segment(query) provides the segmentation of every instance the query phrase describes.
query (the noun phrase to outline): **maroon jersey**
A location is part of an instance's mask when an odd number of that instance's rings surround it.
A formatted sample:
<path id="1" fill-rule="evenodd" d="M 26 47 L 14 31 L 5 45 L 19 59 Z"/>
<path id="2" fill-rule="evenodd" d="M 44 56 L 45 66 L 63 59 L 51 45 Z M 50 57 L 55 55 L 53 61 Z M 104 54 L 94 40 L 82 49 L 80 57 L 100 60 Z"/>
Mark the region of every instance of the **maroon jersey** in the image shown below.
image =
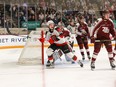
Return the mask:
<path id="1" fill-rule="evenodd" d="M 95 28 L 93 30 L 92 36 L 95 36 L 96 39 L 101 40 L 110 40 L 110 33 L 114 38 L 115 34 L 115 30 L 114 25 L 111 19 L 102 19 L 97 23 L 99 24 L 96 24 Z"/>
<path id="2" fill-rule="evenodd" d="M 77 29 L 78 33 L 77 31 L 77 35 L 81 36 L 82 37 L 90 36 L 88 27 L 86 23 L 82 23 L 81 25 L 80 23 Z"/>
<path id="3" fill-rule="evenodd" d="M 64 37 L 68 37 L 69 36 L 70 38 L 70 34 L 69 30 L 63 30 L 63 33 Z"/>

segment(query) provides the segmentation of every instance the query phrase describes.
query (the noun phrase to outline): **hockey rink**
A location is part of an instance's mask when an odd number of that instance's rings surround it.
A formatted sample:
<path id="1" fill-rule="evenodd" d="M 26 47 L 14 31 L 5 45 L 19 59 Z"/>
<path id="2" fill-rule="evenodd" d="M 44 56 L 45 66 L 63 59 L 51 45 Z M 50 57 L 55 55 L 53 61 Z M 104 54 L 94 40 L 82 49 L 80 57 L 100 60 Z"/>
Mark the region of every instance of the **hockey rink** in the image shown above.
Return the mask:
<path id="1" fill-rule="evenodd" d="M 65 59 L 62 59 L 62 61 L 58 60 L 56 61 L 56 65 L 54 69 L 46 69 L 46 67 L 41 65 L 20 65 L 16 62 L 18 62 L 18 59 L 22 50 L 21 48 L 19 49 L 0 49 L 0 87 L 116 87 L 116 70 L 112 70 L 107 56 L 108 56 L 106 51 L 105 48 L 106 47 L 102 47 L 100 52 L 96 61 L 96 67 L 95 71 L 91 71 L 90 67 L 90 63 L 91 62 L 87 61 L 84 62 L 84 67 L 82 68 L 77 64 L 71 64 L 66 62 Z M 78 48 L 78 47 L 73 48 L 77 51 L 75 53 L 78 57 L 78 59 L 81 59 L 80 51 Z M 90 50 L 92 56 L 93 51 L 93 47 L 90 47 Z M 46 58 L 46 54 L 45 57 Z M 87 58 L 85 59 L 87 60 Z M 45 60 L 46 63 L 46 59 Z"/>

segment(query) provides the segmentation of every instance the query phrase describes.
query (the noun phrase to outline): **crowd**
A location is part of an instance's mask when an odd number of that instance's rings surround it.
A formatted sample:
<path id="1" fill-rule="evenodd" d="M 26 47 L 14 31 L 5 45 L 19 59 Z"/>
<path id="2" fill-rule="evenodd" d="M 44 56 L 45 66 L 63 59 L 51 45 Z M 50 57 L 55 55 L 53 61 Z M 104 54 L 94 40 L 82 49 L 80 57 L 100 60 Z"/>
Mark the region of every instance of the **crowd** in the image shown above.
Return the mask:
<path id="1" fill-rule="evenodd" d="M 1 12 L 0 18 L 1 22 L 1 26 L 4 27 L 4 20 L 8 20 L 10 22 L 9 27 L 22 27 L 22 23 L 28 21 L 40 21 L 41 25 L 41 27 L 45 26 L 45 24 L 48 20 L 52 19 L 55 23 L 56 24 L 60 24 L 61 22 L 66 26 L 71 22 L 73 21 L 74 23 L 77 22 L 77 15 L 80 13 L 84 15 L 85 19 L 89 26 L 91 26 L 98 17 L 100 17 L 100 14 L 99 14 L 103 9 L 107 9 L 110 10 L 111 14 L 110 16 L 111 18 L 116 20 L 116 1 L 114 0 L 95 0 L 79 0 L 78 2 L 75 0 L 63 0 L 62 3 L 62 5 L 60 1 L 58 2 L 54 0 L 49 0 L 52 2 L 41 4 L 42 5 L 35 3 L 37 4 L 28 4 L 24 3 L 19 5 L 20 4 L 1 4 L 0 11 L 1 9 L 0 14 Z M 100 3 L 103 2 L 105 3 Z"/>

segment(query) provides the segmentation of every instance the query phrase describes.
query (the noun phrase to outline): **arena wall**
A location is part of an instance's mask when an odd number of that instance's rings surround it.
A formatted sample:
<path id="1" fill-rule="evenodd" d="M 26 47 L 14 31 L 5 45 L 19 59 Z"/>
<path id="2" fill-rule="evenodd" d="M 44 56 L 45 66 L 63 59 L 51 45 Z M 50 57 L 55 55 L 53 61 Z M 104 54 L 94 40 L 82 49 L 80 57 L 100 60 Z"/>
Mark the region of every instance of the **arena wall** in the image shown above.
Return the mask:
<path id="1" fill-rule="evenodd" d="M 26 32 L 25 35 L 17 35 L 19 36 L 13 35 L 5 35 L 1 34 L 0 37 L 0 49 L 4 49 L 13 48 L 23 48 L 27 40 L 27 37 Z M 78 45 L 76 39 L 74 39 L 74 46 L 78 47 Z M 45 43 L 44 46 L 47 47 L 49 46 L 49 43 Z M 90 43 L 90 39 L 89 41 L 89 46 L 93 46 L 94 45 Z M 39 28 L 36 30 L 43 30 L 43 28 Z M 48 28 L 44 28 L 45 32 L 47 29 Z M 115 43 L 113 40 L 113 45 L 115 45 Z M 72 35 L 75 37 L 75 34 Z M 22 34 L 24 34 L 22 31 L 22 33 L 20 32 Z M 3 30 L 4 30 L 4 29 L 3 28 Z M 15 29 L 14 28 L 14 30 L 15 30 Z M 17 29 L 16 28 L 16 30 L 17 30 Z M 91 33 L 91 30 L 90 31 Z"/>

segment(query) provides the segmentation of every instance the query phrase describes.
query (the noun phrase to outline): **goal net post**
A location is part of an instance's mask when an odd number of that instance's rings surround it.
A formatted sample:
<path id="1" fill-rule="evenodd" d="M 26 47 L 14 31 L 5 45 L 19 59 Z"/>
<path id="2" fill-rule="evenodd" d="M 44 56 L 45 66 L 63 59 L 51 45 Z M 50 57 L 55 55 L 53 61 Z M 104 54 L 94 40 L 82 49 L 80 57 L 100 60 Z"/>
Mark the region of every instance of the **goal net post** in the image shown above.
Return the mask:
<path id="1" fill-rule="evenodd" d="M 18 61 L 19 64 L 40 64 L 44 65 L 44 43 L 39 41 L 40 38 L 44 38 L 44 31 L 42 30 L 40 31 L 31 31 L 28 37 L 29 37 L 27 40 L 27 41 L 22 51 Z"/>

